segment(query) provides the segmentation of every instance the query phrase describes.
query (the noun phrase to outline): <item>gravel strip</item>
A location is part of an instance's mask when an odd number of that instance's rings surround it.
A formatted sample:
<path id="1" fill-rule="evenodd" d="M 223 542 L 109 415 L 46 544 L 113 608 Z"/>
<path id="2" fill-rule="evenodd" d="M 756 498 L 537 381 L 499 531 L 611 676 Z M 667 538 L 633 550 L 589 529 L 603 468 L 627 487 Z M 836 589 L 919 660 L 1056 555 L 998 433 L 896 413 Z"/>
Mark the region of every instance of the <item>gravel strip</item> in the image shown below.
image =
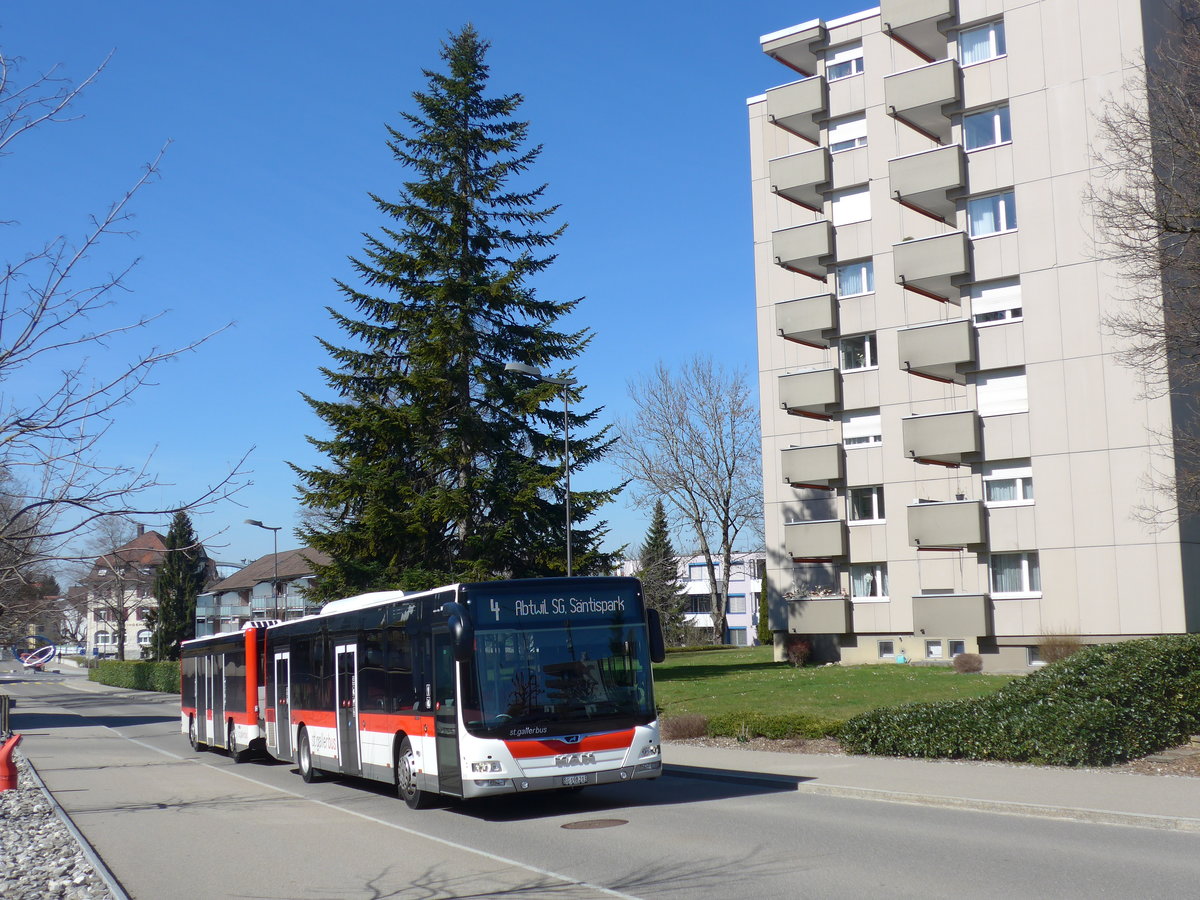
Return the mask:
<path id="1" fill-rule="evenodd" d="M 60 819 L 53 806 L 30 775 L 27 761 L 18 752 L 13 755 L 18 769 L 18 788 L 0 792 L 0 897 L 11 900 L 112 900 L 113 896 L 102 878 L 87 859 L 83 848 Z"/>

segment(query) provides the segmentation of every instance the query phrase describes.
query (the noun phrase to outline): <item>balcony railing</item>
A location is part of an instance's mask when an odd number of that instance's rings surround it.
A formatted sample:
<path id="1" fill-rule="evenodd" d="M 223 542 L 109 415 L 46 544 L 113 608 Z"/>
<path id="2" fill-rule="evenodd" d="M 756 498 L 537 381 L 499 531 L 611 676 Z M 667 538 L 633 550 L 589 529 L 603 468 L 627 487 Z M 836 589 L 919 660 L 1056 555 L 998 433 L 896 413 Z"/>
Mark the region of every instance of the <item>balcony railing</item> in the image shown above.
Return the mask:
<path id="1" fill-rule="evenodd" d="M 975 410 L 963 410 L 936 414 L 906 417 L 902 419 L 902 438 L 904 455 L 916 461 L 953 466 L 961 465 L 968 457 L 980 451 L 979 417 Z"/>
<path id="2" fill-rule="evenodd" d="M 784 536 L 785 550 L 794 561 L 825 561 L 845 556 L 847 543 L 846 524 L 842 519 L 786 523 L 784 527 Z"/>
<path id="3" fill-rule="evenodd" d="M 779 406 L 790 414 L 828 420 L 833 412 L 841 403 L 841 382 L 838 369 L 830 368 L 779 376 Z"/>
<path id="4" fill-rule="evenodd" d="M 963 192 L 966 184 L 966 163 L 961 145 L 955 144 L 889 160 L 889 183 L 893 199 L 905 206 L 950 224 L 955 221 L 956 205 L 955 198 Z"/>
<path id="5" fill-rule="evenodd" d="M 893 262 L 896 281 L 907 289 L 940 301 L 958 302 L 960 298 L 959 283 L 966 280 L 970 273 L 969 242 L 965 232 L 958 231 L 950 233 L 906 241 L 893 245 Z"/>
<path id="6" fill-rule="evenodd" d="M 772 237 L 772 253 L 775 263 L 786 269 L 819 280 L 825 279 L 833 255 L 834 243 L 832 224 L 827 219 L 773 232 Z"/>
<path id="7" fill-rule="evenodd" d="M 966 384 L 966 370 L 973 368 L 976 357 L 975 348 L 975 330 L 968 319 L 956 319 L 902 329 L 897 332 L 900 367 L 912 374 L 948 383 Z"/>
<path id="8" fill-rule="evenodd" d="M 766 109 L 768 119 L 779 127 L 814 144 L 819 143 L 820 129 L 819 121 L 827 115 L 828 92 L 824 76 L 814 76 L 803 80 L 770 89 L 766 92 Z"/>
<path id="9" fill-rule="evenodd" d="M 890 114 L 939 143 L 948 143 L 951 136 L 951 116 L 960 105 L 961 81 L 957 60 L 944 59 L 884 77 L 885 104 Z"/>
<path id="10" fill-rule="evenodd" d="M 794 28 L 765 35 L 760 42 L 764 53 L 806 77 L 816 72 L 819 49 L 824 45 L 827 34 L 825 26 L 817 20 Z"/>
<path id="11" fill-rule="evenodd" d="M 979 499 L 911 504 L 907 508 L 909 545 L 920 549 L 961 548 L 985 543 L 983 503 Z"/>
<path id="12" fill-rule="evenodd" d="M 809 597 L 793 599 L 788 602 L 788 632 L 795 634 L 845 634 L 851 631 L 851 608 L 849 600 L 845 597 Z"/>
<path id="13" fill-rule="evenodd" d="M 821 349 L 828 348 L 836 337 L 837 323 L 837 300 L 831 293 L 782 302 L 775 305 L 776 328 L 779 335 L 790 341 Z"/>
<path id="14" fill-rule="evenodd" d="M 823 146 L 788 156 L 769 160 L 769 178 L 772 191 L 778 195 L 808 209 L 820 213 L 823 209 L 823 194 L 820 187 L 829 183 L 831 178 L 829 150 Z"/>
<path id="15" fill-rule="evenodd" d="M 994 628 L 991 601 L 983 594 L 931 594 L 914 596 L 912 600 L 914 633 L 927 636 L 958 638 L 977 637 L 986 637 L 994 634 Z"/>
<path id="16" fill-rule="evenodd" d="M 880 0 L 880 19 L 883 31 L 895 40 L 930 62 L 946 57 L 948 43 L 945 26 L 951 23 L 957 15 L 957 0 Z"/>
<path id="17" fill-rule="evenodd" d="M 781 463 L 783 482 L 798 488 L 815 488 L 828 490 L 844 477 L 842 444 L 828 444 L 810 447 L 787 448 L 781 451 Z"/>

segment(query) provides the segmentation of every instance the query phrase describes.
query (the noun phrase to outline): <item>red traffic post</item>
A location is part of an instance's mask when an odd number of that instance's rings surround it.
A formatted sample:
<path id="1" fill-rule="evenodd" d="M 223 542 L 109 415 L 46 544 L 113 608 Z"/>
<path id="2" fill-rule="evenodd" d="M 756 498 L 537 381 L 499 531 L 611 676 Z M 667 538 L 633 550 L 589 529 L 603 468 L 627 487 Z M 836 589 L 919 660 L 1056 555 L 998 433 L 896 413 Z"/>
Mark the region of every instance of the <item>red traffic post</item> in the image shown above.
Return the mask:
<path id="1" fill-rule="evenodd" d="M 0 748 L 0 792 L 17 788 L 17 770 L 12 757 L 13 752 L 22 739 L 22 734 L 13 734 Z"/>

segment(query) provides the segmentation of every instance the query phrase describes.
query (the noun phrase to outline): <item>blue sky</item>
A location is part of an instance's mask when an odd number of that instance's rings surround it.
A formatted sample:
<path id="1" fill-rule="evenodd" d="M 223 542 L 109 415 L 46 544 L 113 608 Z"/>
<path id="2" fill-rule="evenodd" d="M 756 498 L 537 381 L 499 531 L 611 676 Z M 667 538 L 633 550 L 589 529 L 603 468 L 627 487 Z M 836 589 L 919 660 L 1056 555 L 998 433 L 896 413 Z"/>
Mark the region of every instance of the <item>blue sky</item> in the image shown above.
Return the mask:
<path id="1" fill-rule="evenodd" d="M 576 369 L 589 406 L 603 406 L 605 422 L 628 413 L 627 382 L 663 360 L 671 365 L 699 351 L 753 373 L 756 367 L 746 98 L 792 78 L 791 71 L 761 55 L 758 36 L 817 17 L 830 19 L 865 8 L 869 3 L 604 2 L 287 3 L 40 2 L 8 4 L 0 24 L 0 48 L 23 59 L 25 76 L 59 63 L 63 74 L 78 81 L 114 50 L 110 66 L 78 104 L 79 121 L 40 128 L 0 163 L 1 218 L 19 223 L 0 230 L 0 259 L 7 260 L 60 233 L 77 238 L 95 213 L 121 194 L 169 140 L 159 179 L 134 201 L 136 235 L 112 239 L 91 261 L 97 274 L 141 258 L 118 302 L 121 317 L 170 310 L 138 342 L 173 347 L 232 322 L 205 346 L 161 370 L 155 386 L 140 393 L 108 436 L 106 458 L 134 463 L 153 451 L 153 467 L 168 486 L 152 502 L 172 503 L 211 482 L 253 445 L 251 483 L 230 503 L 195 518 L 218 559 L 255 558 L 271 551 L 270 534 L 241 523 L 247 517 L 282 526 L 280 548 L 293 547 L 298 508 L 289 461 L 309 466 L 319 461 L 304 439 L 320 427 L 299 393 L 322 391 L 318 368 L 327 361 L 314 335 L 340 340 L 324 307 L 340 303 L 331 279 L 349 277 L 347 261 L 380 222 L 366 193 L 393 194 L 405 176 L 386 150 L 384 123 L 398 124 L 447 32 L 470 20 L 489 42 L 493 89 L 525 94 L 524 117 L 544 151 L 535 173 L 570 227 L 558 245 L 559 260 L 535 285 L 547 298 L 585 297 L 570 325 L 591 327 L 596 338 Z M 610 547 L 641 542 L 648 518 L 621 499 L 609 509 Z M 612 484 L 619 476 L 599 465 L 576 479 L 579 486 Z"/>

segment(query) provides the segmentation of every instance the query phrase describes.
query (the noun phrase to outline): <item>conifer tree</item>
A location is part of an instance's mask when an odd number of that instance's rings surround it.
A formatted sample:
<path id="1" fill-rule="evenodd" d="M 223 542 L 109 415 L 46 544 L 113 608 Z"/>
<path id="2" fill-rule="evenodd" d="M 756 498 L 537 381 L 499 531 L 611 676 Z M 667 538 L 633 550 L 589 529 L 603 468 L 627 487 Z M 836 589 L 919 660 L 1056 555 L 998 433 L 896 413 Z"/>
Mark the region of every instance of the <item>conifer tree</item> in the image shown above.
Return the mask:
<path id="1" fill-rule="evenodd" d="M 154 592 L 158 605 L 152 620 L 152 647 L 154 658 L 161 660 L 176 660 L 180 654 L 180 642 L 195 636 L 196 597 L 205 585 L 210 569 L 207 557 L 194 532 L 190 517 L 184 512 L 177 512 L 174 517 L 165 540 L 166 552 L 155 579 Z"/>
<path id="2" fill-rule="evenodd" d="M 684 643 L 685 628 L 683 611 L 686 599 L 680 590 L 678 582 L 678 563 L 670 537 L 668 521 L 662 500 L 655 503 L 650 526 L 639 553 L 639 576 L 642 581 L 643 595 L 647 605 L 659 611 L 666 641 L 671 645 L 680 645 Z"/>
<path id="3" fill-rule="evenodd" d="M 511 117 L 523 100 L 519 94 L 489 96 L 485 41 L 468 25 L 442 45 L 445 72 L 426 71 L 428 89 L 414 93 L 415 111 L 402 114 L 402 127 L 389 129 L 388 148 L 407 176 L 395 199 L 370 195 L 388 223 L 366 238 L 364 253 L 351 261 L 361 284 L 337 283 L 346 305 L 328 311 L 346 338 L 340 345 L 322 340 L 333 363 L 321 370 L 333 398 L 305 397 L 329 434 L 309 440 L 328 460 L 316 469 L 295 468 L 306 517 L 297 534 L 307 545 L 330 555 L 332 562 L 316 568 L 315 598 L 325 600 L 364 590 L 392 587 L 421 588 L 456 580 L 562 574 L 565 570 L 565 512 L 562 390 L 570 390 L 571 469 L 583 468 L 608 450 L 611 443 L 604 430 L 587 432 L 599 410 L 578 411 L 579 387 L 564 388 L 504 372 L 506 362 L 519 362 L 553 375 L 566 373 L 591 339 L 588 331 L 563 332 L 555 324 L 580 302 L 542 300 L 529 282 L 555 260 L 550 248 L 563 230 L 548 224 L 558 209 L 543 202 L 544 187 L 522 183 L 541 147 L 525 147 L 528 125 Z M 573 546 L 577 573 L 602 572 L 612 564 L 599 548 L 605 523 L 584 524 L 617 490 L 572 492 Z"/>

